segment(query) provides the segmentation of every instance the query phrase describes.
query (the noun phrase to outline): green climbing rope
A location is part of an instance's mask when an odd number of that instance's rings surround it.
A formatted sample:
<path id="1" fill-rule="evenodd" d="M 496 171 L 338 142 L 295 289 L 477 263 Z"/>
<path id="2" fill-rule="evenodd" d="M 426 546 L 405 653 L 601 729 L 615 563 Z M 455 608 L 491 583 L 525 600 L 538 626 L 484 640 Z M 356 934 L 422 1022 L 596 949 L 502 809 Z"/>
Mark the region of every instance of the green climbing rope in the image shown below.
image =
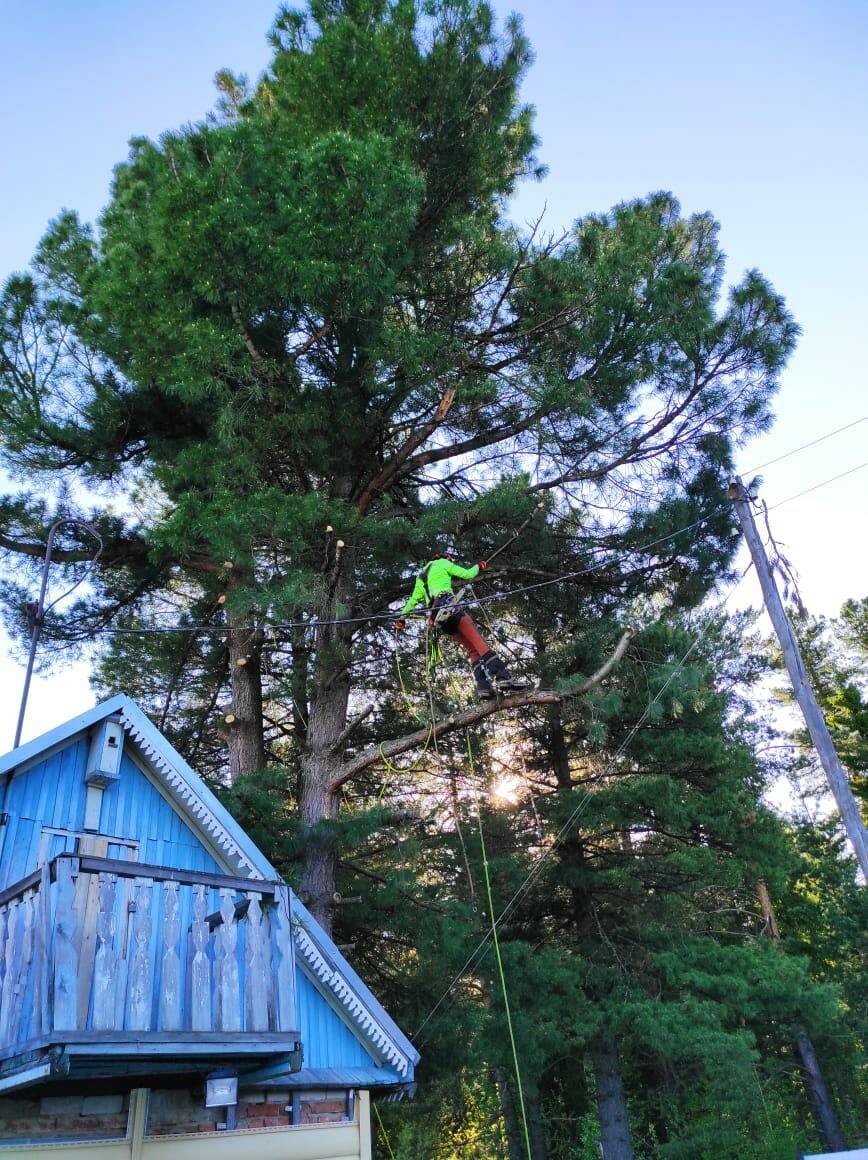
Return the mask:
<path id="1" fill-rule="evenodd" d="M 502 992 L 516 1080 L 524 1139 L 528 1160 L 533 1160 L 519 1061 L 514 1033 L 505 975 L 500 948 L 494 909 L 487 855 L 484 837 L 481 812 L 477 795 L 477 815 L 479 823 L 479 832 L 488 907 L 491 923 L 492 937 Z M 468 736 L 467 746 L 470 769 L 472 776 L 474 767 L 472 749 Z"/>

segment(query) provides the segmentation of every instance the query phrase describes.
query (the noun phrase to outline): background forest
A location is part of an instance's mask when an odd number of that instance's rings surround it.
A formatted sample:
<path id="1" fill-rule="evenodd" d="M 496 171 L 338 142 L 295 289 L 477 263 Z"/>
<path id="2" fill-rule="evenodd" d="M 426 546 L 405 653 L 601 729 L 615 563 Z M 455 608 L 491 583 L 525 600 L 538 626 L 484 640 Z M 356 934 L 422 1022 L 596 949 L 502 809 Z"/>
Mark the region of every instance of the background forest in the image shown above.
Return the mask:
<path id="1" fill-rule="evenodd" d="M 96 693 L 129 692 L 210 782 L 347 953 L 424 1055 L 415 1100 L 377 1108 L 379 1156 L 397 1159 L 568 1157 L 778 1157 L 859 1141 L 867 1110 L 859 1069 L 867 1006 L 859 972 L 868 907 L 801 736 L 756 712 L 758 684 L 783 679 L 751 616 L 728 609 L 738 525 L 726 495 L 735 451 L 771 424 L 773 394 L 799 331 L 782 298 L 757 270 L 728 286 L 712 214 L 685 215 L 665 191 L 581 218 L 563 237 L 510 222 L 506 206 L 518 183 L 540 174 L 532 112 L 518 97 L 531 54 L 517 19 L 498 28 L 488 7 L 465 0 L 312 0 L 306 11 L 281 10 L 272 29 L 273 61 L 259 81 L 218 73 L 219 102 L 205 122 L 132 143 L 97 224 L 65 211 L 49 225 L 29 268 L 2 287 L 0 377 L 3 465 L 20 487 L 0 500 L 5 623 L 22 640 L 48 527 L 61 516 L 90 520 L 105 543 L 83 593 L 45 621 L 46 660 L 94 651 Z M 439 658 L 421 619 L 399 636 L 392 623 L 420 565 L 451 539 L 469 564 L 489 556 L 519 532 L 477 585 L 474 615 L 513 668 L 538 680 L 542 691 L 471 709 L 472 681 L 448 641 Z M 853 600 L 834 623 L 802 623 L 805 652 L 855 790 L 868 801 L 868 600 Z M 54 557 L 72 583 L 91 554 L 87 540 L 68 528 Z M 781 778 L 792 778 L 799 822 L 779 816 L 764 796 Z"/>

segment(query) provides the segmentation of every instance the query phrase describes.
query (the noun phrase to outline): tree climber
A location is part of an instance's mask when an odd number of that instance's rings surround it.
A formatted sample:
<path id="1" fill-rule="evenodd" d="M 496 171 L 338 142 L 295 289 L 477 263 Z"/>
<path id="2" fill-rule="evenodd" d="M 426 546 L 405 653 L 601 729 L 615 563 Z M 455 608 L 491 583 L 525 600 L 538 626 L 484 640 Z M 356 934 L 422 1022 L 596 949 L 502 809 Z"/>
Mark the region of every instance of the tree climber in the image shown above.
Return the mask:
<path id="1" fill-rule="evenodd" d="M 429 561 L 418 574 L 413 591 L 395 622 L 396 629 L 401 630 L 407 625 L 403 617 L 424 600 L 428 604 L 428 623 L 461 644 L 468 654 L 478 694 L 482 700 L 492 699 L 499 693 L 517 692 L 530 687 L 530 681 L 513 677 L 502 659 L 496 655 L 481 636 L 465 608 L 453 591 L 452 579 L 471 581 L 488 566 L 485 561 L 466 569 L 455 562 L 458 553 L 451 547 L 447 547 L 441 554 Z"/>

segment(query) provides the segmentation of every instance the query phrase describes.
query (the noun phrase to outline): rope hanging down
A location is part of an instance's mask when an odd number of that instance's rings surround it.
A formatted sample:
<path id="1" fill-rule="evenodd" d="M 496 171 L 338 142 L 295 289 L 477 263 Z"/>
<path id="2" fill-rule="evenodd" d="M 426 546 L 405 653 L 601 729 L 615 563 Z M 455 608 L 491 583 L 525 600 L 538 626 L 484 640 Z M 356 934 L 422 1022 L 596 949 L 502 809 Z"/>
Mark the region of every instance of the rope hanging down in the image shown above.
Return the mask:
<path id="1" fill-rule="evenodd" d="M 579 818 L 593 795 L 593 790 L 587 789 L 571 813 L 556 834 L 550 846 L 545 850 L 518 887 L 495 921 L 494 927 L 499 928 L 528 890 Z M 611 773 L 633 739 L 649 718 L 654 706 L 666 692 L 710 630 L 713 618 L 709 618 L 705 626 L 695 638 L 675 666 L 660 688 L 648 702 L 639 718 L 630 729 L 602 771 L 602 777 Z M 419 1042 L 419 1036 L 454 991 L 459 981 L 483 959 L 492 936 L 489 932 L 483 937 L 457 974 L 449 984 L 412 1037 L 417 1046 L 421 1048 L 429 1038 Z M 716 612 L 722 612 L 746 576 L 745 570 L 718 605 Z"/>
<path id="2" fill-rule="evenodd" d="M 500 944 L 495 915 L 489 868 L 485 843 L 479 796 L 475 792 L 476 808 L 489 918 L 491 923 L 491 935 L 494 948 L 503 999 L 519 1102 L 524 1139 L 528 1160 L 533 1160 L 519 1059 L 517 1049 L 505 974 L 500 948 Z M 474 774 L 472 747 L 468 736 L 467 741 L 468 759 L 472 778 Z"/>

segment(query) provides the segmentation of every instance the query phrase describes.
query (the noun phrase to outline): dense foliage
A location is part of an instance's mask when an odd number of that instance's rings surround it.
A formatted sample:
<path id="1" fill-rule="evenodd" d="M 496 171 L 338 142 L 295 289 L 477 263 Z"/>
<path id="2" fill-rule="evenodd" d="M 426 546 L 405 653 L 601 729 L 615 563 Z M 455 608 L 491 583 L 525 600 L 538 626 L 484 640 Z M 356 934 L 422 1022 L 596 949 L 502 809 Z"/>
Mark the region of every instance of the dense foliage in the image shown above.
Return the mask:
<path id="1" fill-rule="evenodd" d="M 770 400 L 797 333 L 783 301 L 756 270 L 728 290 L 712 215 L 683 216 L 673 195 L 658 192 L 579 219 L 562 237 L 514 226 L 507 206 L 518 181 L 539 172 L 532 114 L 518 94 L 531 55 L 517 19 L 498 30 L 488 5 L 467 0 L 311 0 L 308 11 L 281 10 L 272 29 L 273 62 L 255 85 L 221 72 L 219 106 L 205 122 L 132 144 L 95 226 L 66 211 L 50 225 L 28 270 L 2 288 L 0 386 L 4 463 L 22 488 L 0 500 L 0 545 L 9 561 L 1 594 L 8 626 L 21 634 L 41 541 L 57 516 L 88 516 L 106 543 L 86 595 L 46 622 L 53 658 L 96 640 L 96 689 L 129 691 L 222 791 L 263 848 L 342 942 L 425 1052 L 417 1103 L 383 1110 L 385 1153 L 408 1158 L 595 1155 L 601 1135 L 609 1156 L 789 1156 L 816 1135 L 792 1046 L 799 1036 L 849 1044 L 833 1071 L 849 1131 L 856 1120 L 854 1001 L 858 895 L 833 833 L 788 831 L 764 804 L 751 715 L 738 696 L 759 663 L 737 623 L 694 611 L 729 570 L 737 539 L 725 489 L 735 447 L 771 422 Z M 525 532 L 488 573 L 498 647 L 565 695 L 416 745 L 411 736 L 466 703 L 469 685 L 448 648 L 436 670 L 420 633 L 397 645 L 387 611 L 443 535 L 456 536 L 468 560 L 486 556 L 533 515 Z M 523 1077 L 519 1095 L 492 955 L 474 956 L 492 921 L 483 884 L 488 863 Z M 577 695 L 629 624 L 638 631 L 626 657 L 603 684 Z M 769 939 L 756 891 L 762 879 L 794 926 L 784 940 Z M 86 550 L 69 534 L 57 553 L 58 568 L 76 575 Z M 813 905 L 808 875 L 830 886 L 828 903 Z M 842 931 L 842 967 L 832 963 L 830 930 Z"/>

